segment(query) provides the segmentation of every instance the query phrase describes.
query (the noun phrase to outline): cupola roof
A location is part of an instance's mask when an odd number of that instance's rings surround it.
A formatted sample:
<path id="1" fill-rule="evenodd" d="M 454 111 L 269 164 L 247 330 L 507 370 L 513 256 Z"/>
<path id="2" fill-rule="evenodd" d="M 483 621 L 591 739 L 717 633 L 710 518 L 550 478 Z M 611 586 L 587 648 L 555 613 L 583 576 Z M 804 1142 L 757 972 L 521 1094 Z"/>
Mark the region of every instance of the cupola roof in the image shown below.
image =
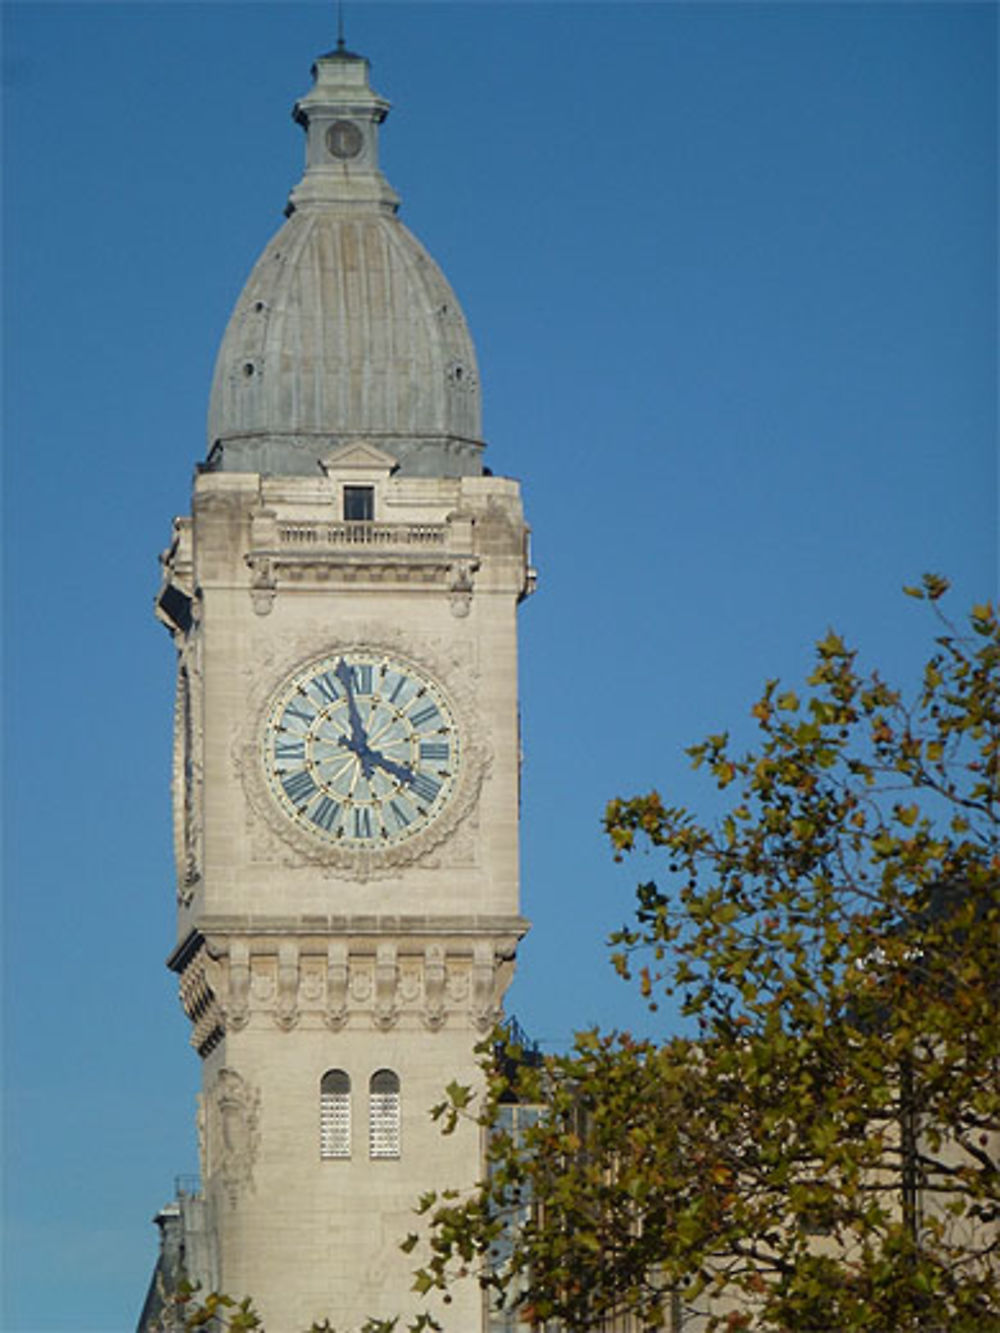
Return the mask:
<path id="1" fill-rule="evenodd" d="M 454 476 L 482 471 L 480 393 L 475 351 L 461 308 L 439 267 L 397 217 L 398 198 L 378 167 L 378 131 L 390 107 L 370 86 L 368 60 L 345 49 L 341 43 L 313 65 L 313 87 L 293 108 L 293 117 L 306 131 L 306 169 L 288 199 L 287 220 L 261 255 L 233 311 L 218 354 L 209 409 L 209 467 L 223 470 L 314 475 L 330 450 L 358 438 L 372 442 L 394 457 L 402 474 Z"/>

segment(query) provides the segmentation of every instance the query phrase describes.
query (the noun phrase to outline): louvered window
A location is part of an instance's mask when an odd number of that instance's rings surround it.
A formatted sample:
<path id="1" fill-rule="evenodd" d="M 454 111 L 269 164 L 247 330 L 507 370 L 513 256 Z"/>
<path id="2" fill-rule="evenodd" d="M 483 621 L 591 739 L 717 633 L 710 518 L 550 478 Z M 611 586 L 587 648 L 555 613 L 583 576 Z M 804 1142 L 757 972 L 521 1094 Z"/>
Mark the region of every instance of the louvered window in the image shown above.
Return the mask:
<path id="1" fill-rule="evenodd" d="M 322 1159 L 345 1159 L 350 1157 L 351 1147 L 351 1116 L 350 1079 L 348 1074 L 342 1070 L 330 1070 L 322 1077 L 320 1103 L 320 1146 Z"/>
<path id="2" fill-rule="evenodd" d="M 393 1071 L 383 1069 L 376 1072 L 371 1078 L 369 1088 L 369 1154 L 372 1159 L 394 1159 L 400 1157 L 400 1080 Z"/>

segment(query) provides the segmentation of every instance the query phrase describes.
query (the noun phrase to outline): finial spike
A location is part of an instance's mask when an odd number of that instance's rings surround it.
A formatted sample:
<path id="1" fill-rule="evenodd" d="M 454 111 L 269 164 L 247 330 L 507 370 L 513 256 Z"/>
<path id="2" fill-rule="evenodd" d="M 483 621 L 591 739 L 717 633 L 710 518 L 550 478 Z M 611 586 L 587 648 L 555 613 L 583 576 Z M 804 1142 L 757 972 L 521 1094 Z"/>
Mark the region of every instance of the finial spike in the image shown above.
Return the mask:
<path id="1" fill-rule="evenodd" d="M 338 25 L 337 52 L 343 52 L 346 50 L 344 33 L 344 23 L 343 0 L 338 0 L 337 9 Z"/>

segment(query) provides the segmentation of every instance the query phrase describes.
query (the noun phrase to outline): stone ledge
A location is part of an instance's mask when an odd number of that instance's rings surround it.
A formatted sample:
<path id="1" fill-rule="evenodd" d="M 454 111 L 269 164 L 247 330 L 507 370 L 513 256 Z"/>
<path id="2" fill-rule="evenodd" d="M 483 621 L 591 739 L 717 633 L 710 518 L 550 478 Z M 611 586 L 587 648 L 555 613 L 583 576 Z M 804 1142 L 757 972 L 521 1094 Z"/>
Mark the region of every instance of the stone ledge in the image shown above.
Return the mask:
<path id="1" fill-rule="evenodd" d="M 168 957 L 166 966 L 177 973 L 182 970 L 209 936 L 300 937 L 395 937 L 403 935 L 422 939 L 444 936 L 470 938 L 488 936 L 522 938 L 530 928 L 530 921 L 520 916 L 490 916 L 486 915 L 458 916 L 354 914 L 306 915 L 295 917 L 264 916 L 257 914 L 200 916 L 198 923 Z"/>

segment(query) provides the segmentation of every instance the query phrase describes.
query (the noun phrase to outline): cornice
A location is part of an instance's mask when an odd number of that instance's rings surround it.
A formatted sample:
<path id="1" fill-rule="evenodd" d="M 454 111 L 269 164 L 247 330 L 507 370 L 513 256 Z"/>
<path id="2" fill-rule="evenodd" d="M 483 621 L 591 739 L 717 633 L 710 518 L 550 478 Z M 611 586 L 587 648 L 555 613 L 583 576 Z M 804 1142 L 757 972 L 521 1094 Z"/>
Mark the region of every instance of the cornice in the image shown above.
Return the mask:
<path id="1" fill-rule="evenodd" d="M 207 914 L 200 916 L 197 924 L 168 957 L 167 967 L 179 972 L 204 943 L 236 938 L 259 941 L 264 948 L 267 941 L 282 938 L 311 938 L 325 945 L 330 938 L 395 938 L 405 945 L 405 938 L 433 938 L 494 939 L 511 937 L 520 941 L 532 924 L 523 916 L 502 914 L 450 915 L 369 914 L 306 914 L 299 916 L 281 916 L 250 913 L 246 914 Z"/>

